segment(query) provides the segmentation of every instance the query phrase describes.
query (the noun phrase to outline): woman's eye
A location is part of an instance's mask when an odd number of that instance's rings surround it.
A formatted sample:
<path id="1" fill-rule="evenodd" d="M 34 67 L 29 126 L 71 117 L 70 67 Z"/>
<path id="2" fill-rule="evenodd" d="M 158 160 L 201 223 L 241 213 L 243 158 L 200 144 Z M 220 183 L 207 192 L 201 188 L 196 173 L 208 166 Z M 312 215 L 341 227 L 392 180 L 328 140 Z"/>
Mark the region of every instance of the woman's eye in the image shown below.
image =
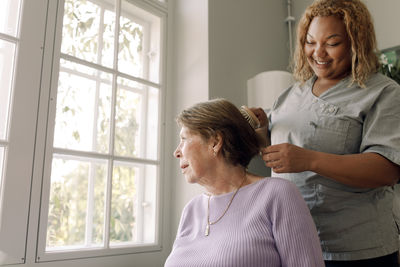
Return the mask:
<path id="1" fill-rule="evenodd" d="M 313 44 L 313 42 L 311 41 L 306 40 L 306 44 Z"/>
<path id="2" fill-rule="evenodd" d="M 332 44 L 326 44 L 329 46 L 334 47 L 340 44 L 338 43 L 334 43 Z"/>

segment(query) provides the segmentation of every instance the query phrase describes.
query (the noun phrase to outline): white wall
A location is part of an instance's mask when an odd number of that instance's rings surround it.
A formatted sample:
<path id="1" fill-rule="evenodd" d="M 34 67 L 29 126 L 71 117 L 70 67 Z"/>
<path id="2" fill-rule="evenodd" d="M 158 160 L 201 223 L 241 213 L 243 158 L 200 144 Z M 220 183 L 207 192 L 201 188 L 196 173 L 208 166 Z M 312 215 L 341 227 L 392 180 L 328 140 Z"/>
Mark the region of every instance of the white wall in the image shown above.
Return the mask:
<path id="1" fill-rule="evenodd" d="M 209 39 L 210 71 L 209 75 L 210 93 L 210 98 L 221 97 L 226 98 L 237 105 L 247 104 L 246 84 L 248 79 L 263 71 L 274 70 L 286 70 L 288 65 L 289 52 L 287 23 L 284 21 L 287 15 L 287 8 L 286 1 L 278 0 L 244 0 L 238 1 L 225 0 L 209 1 Z"/>
<path id="2" fill-rule="evenodd" d="M 379 49 L 383 49 L 388 48 L 395 46 L 400 46 L 399 14 L 400 10 L 400 0 L 385 0 L 381 1 L 373 0 L 364 0 L 370 11 L 374 21 L 375 30 Z"/>
<path id="3" fill-rule="evenodd" d="M 179 137 L 179 130 L 175 122 L 175 118 L 180 111 L 189 106 L 197 102 L 208 100 L 209 81 L 208 72 L 209 57 L 208 52 L 208 0 L 176 0 L 170 2 L 172 13 L 169 20 L 171 31 L 169 37 L 168 81 L 167 104 L 168 109 L 166 123 L 167 136 L 166 140 L 170 140 L 166 146 L 166 165 L 171 178 L 171 199 L 172 207 L 170 211 L 164 211 L 171 214 L 171 243 L 174 239 L 183 206 L 195 195 L 199 194 L 201 190 L 200 186 L 188 184 L 181 173 L 179 166 L 179 161 L 172 156 L 173 152 L 178 143 Z"/>

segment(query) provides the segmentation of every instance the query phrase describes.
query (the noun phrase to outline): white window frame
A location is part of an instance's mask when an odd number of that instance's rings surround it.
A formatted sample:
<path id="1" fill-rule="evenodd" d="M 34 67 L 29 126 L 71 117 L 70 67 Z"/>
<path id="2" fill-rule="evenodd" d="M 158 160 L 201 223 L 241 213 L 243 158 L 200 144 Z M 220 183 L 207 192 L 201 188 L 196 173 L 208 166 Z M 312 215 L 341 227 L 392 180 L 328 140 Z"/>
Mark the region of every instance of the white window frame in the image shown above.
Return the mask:
<path id="1" fill-rule="evenodd" d="M 12 38 L 5 34 L 1 34 L 1 39 L 10 39 L 17 44 L 14 65 L 13 91 L 11 97 L 8 127 L 8 139 L 2 140 L 0 145 L 6 149 L 3 168 L 3 177 L 1 181 L 0 204 L 0 266 L 7 265 L 21 265 L 29 267 L 36 266 L 78 267 L 82 266 L 93 267 L 124 266 L 156 266 L 161 265 L 169 251 L 161 248 L 169 248 L 169 223 L 162 224 L 162 220 L 170 220 L 166 213 L 161 213 L 162 209 L 170 205 L 162 201 L 169 198 L 164 194 L 164 187 L 168 185 L 160 175 L 157 187 L 158 193 L 157 228 L 159 236 L 155 247 L 118 248 L 100 253 L 93 253 L 86 251 L 74 255 L 74 257 L 58 254 L 58 257 L 44 257 L 38 245 L 41 237 L 39 232 L 43 225 L 43 218 L 40 217 L 41 209 L 45 204 L 42 197 L 44 185 L 45 159 L 46 145 L 48 124 L 47 120 L 51 99 L 50 88 L 56 77 L 52 77 L 54 57 L 57 56 L 54 48 L 57 44 L 55 24 L 57 20 L 57 10 L 60 4 L 60 0 L 23 0 L 20 13 L 21 21 L 17 36 Z M 160 91 L 159 124 L 160 130 L 159 142 L 160 146 L 159 155 L 159 174 L 164 173 L 164 158 L 165 112 L 166 67 L 166 17 L 168 13 L 168 8 L 151 0 L 134 0 L 135 4 L 142 4 L 158 14 L 162 14 L 163 21 L 161 31 L 162 39 L 160 55 L 160 81 L 157 85 Z M 63 260 L 72 258 L 76 260 Z"/>
<path id="2" fill-rule="evenodd" d="M 167 18 L 165 10 L 159 9 L 152 5 L 148 5 L 143 1 L 131 1 L 132 3 L 160 17 L 161 21 L 160 68 L 159 83 L 154 83 L 141 78 L 132 78 L 132 76 L 118 72 L 117 77 L 127 78 L 152 87 L 159 89 L 159 133 L 159 144 L 158 159 L 154 160 L 136 158 L 133 162 L 139 163 L 148 163 L 158 166 L 157 194 L 156 227 L 156 240 L 154 244 L 146 245 L 107 247 L 108 240 L 105 240 L 107 246 L 102 248 L 85 249 L 62 251 L 46 251 L 47 216 L 48 212 L 48 205 L 50 189 L 50 179 L 51 159 L 53 154 L 58 152 L 63 153 L 64 149 L 54 148 L 52 144 L 54 131 L 50 130 L 45 134 L 47 140 L 41 140 L 37 143 L 45 144 L 46 149 L 45 153 L 47 156 L 41 161 L 44 167 L 42 175 L 43 179 L 42 184 L 42 192 L 38 240 L 38 245 L 36 258 L 36 262 L 44 262 L 57 260 L 86 258 L 93 257 L 155 251 L 160 251 L 162 242 L 161 238 L 162 234 L 161 215 L 160 208 L 162 195 L 160 173 L 163 173 L 163 169 L 161 155 L 164 155 L 163 150 L 163 137 L 164 128 L 162 127 L 164 119 L 161 111 L 164 110 L 165 86 L 162 82 L 165 78 L 164 58 L 166 42 L 165 34 L 166 30 L 166 22 Z M 60 52 L 61 42 L 61 37 L 63 14 L 64 2 L 63 0 L 49 2 L 49 9 L 51 14 L 57 14 L 54 16 L 49 16 L 47 23 L 47 34 L 54 37 L 55 43 L 51 44 L 54 53 L 44 60 L 45 70 L 49 71 L 53 74 L 44 73 L 50 80 L 50 88 L 43 88 L 47 91 L 50 91 L 49 96 L 45 98 L 48 103 L 44 103 L 48 109 L 49 119 L 49 123 L 42 121 L 48 130 L 54 128 L 57 88 L 60 58 L 91 67 L 111 73 L 116 71 L 96 64 L 73 58 Z M 96 157 L 102 159 L 108 159 L 108 156 L 101 156 L 96 152 L 68 151 L 69 154 L 74 154 L 79 157 Z M 125 157 L 113 157 L 117 161 L 126 161 Z M 108 192 L 108 200 L 110 197 L 110 192 Z M 45 108 L 42 112 L 47 112 Z M 111 184 L 111 179 L 107 182 Z M 56 28 L 56 25 L 62 25 Z M 131 163 L 133 159 L 129 159 Z"/>
<path id="3" fill-rule="evenodd" d="M 168 7 L 168 1 L 170 0 L 144 0 L 144 1 L 161 9 L 165 11 L 167 11 Z"/>
<path id="4" fill-rule="evenodd" d="M 6 39 L 16 44 L 13 71 L 12 90 L 9 103 L 10 107 L 7 140 L 2 142 L 2 146 L 6 147 L 0 196 L 1 196 L 0 233 L 0 264 L 22 264 L 26 262 L 28 229 L 29 225 L 29 213 L 32 179 L 32 167 L 34 163 L 34 149 L 40 84 L 44 34 L 43 27 L 45 21 L 46 11 L 43 7 L 43 1 L 30 1 L 26 0 L 21 2 L 20 11 L 20 20 L 16 37 L 12 37 L 2 34 L 2 39 Z"/>

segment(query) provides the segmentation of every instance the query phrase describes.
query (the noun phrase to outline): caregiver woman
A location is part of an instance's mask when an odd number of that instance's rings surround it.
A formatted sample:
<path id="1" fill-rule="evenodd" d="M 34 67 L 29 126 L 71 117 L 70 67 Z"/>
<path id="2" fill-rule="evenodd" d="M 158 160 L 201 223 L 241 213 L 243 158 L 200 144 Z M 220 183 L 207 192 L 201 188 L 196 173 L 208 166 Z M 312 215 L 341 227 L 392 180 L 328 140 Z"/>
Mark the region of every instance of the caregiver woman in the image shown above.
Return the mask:
<path id="1" fill-rule="evenodd" d="M 294 75 L 298 82 L 284 92 L 277 100 L 267 116 L 261 108 L 253 110 L 261 121 L 263 126 L 268 127 L 272 145 L 262 149 L 262 157 L 268 167 L 272 168 L 272 176 L 286 178 L 297 185 L 308 205 L 318 230 L 326 266 L 397 266 L 398 232 L 392 213 L 393 193 L 393 185 L 397 183 L 400 175 L 400 85 L 378 72 L 379 63 L 376 54 L 376 40 L 371 16 L 365 5 L 360 0 L 321 0 L 314 2 L 307 8 L 298 25 L 297 40 L 294 62 Z"/>

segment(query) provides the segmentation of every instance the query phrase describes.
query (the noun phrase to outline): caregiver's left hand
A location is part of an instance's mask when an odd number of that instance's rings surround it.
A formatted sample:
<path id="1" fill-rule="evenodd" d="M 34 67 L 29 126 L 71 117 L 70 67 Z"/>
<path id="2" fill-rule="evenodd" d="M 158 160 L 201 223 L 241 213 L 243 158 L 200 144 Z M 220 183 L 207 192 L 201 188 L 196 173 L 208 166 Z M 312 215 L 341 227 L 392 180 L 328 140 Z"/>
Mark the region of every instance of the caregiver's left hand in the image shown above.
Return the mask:
<path id="1" fill-rule="evenodd" d="M 276 173 L 295 173 L 310 170 L 310 166 L 312 151 L 287 143 L 281 143 L 283 144 L 272 145 L 265 148 L 261 149 L 262 157 L 267 167 L 269 167 Z"/>

